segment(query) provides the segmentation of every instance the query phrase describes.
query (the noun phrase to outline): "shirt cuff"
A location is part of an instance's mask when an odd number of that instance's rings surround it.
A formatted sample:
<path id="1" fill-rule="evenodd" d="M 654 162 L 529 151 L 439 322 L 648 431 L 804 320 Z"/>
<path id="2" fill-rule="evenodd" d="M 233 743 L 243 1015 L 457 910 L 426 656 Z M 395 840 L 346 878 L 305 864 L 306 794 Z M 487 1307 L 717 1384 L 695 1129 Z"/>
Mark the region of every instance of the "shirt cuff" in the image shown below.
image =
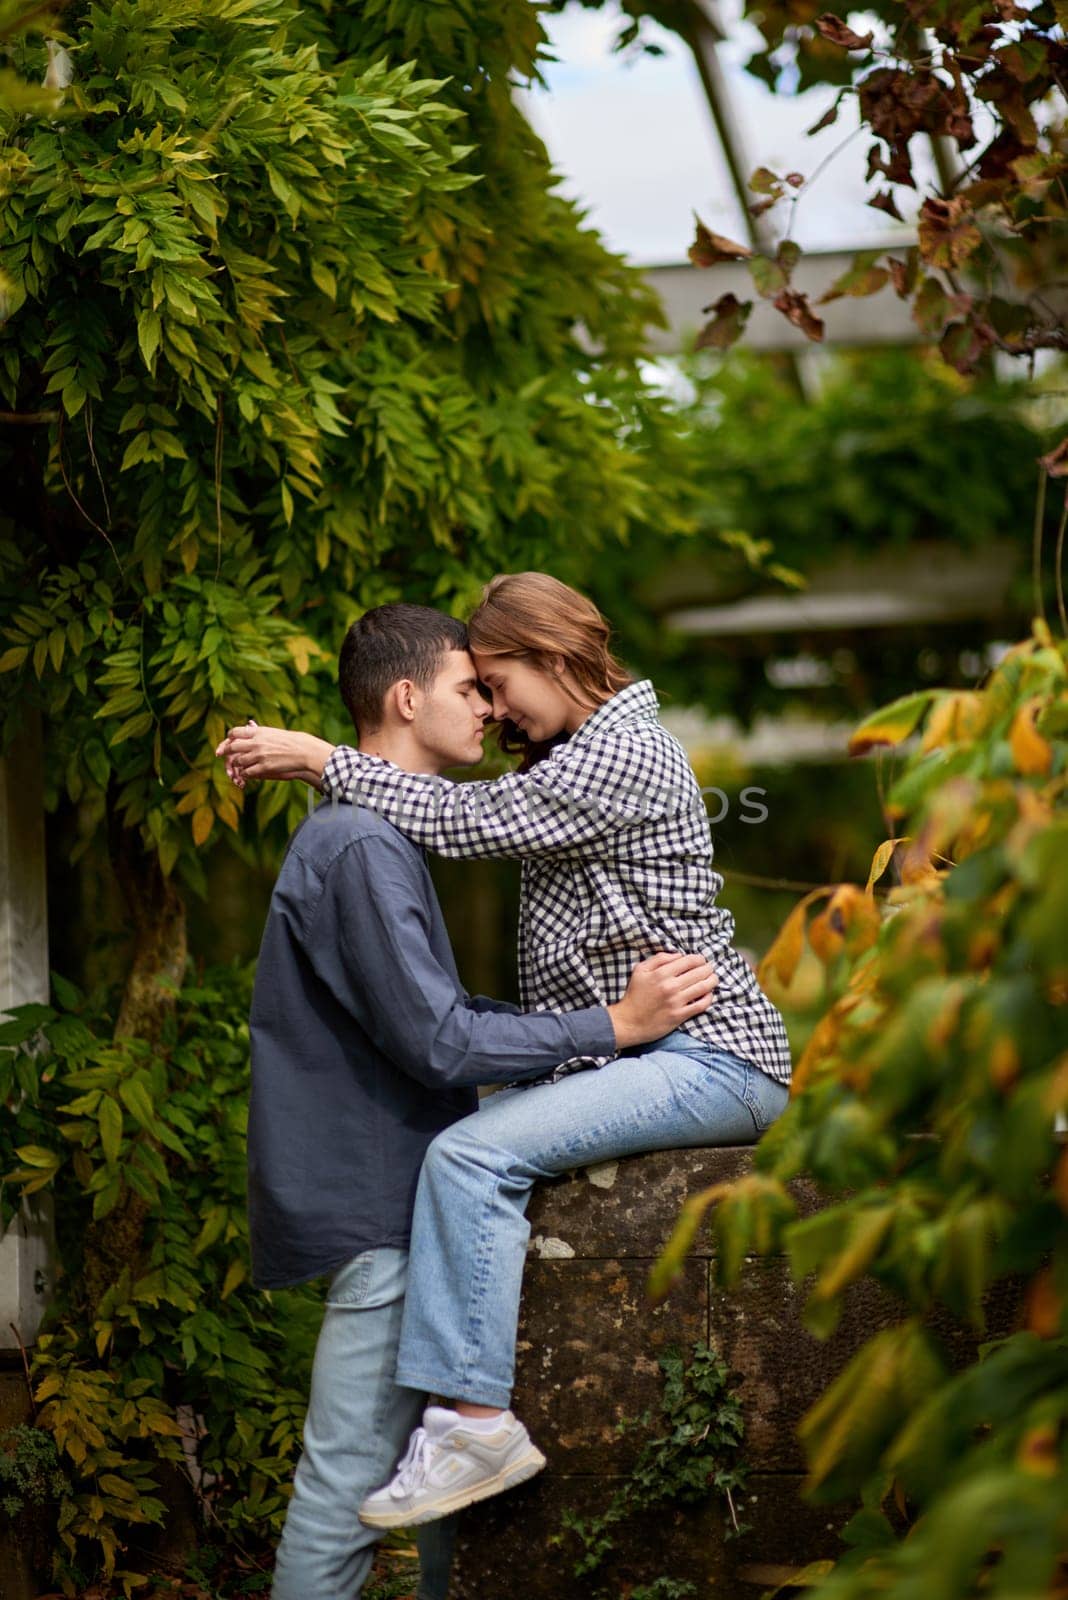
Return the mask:
<path id="1" fill-rule="evenodd" d="M 359 753 L 356 749 L 343 745 L 338 745 L 328 759 L 324 768 L 320 782 L 320 791 L 327 796 L 333 795 L 346 799 L 359 763 Z"/>
<path id="2" fill-rule="evenodd" d="M 566 1013 L 579 1046 L 575 1056 L 604 1057 L 615 1058 L 618 1054 L 615 1032 L 607 1009 L 602 1006 L 594 1006 Z"/>

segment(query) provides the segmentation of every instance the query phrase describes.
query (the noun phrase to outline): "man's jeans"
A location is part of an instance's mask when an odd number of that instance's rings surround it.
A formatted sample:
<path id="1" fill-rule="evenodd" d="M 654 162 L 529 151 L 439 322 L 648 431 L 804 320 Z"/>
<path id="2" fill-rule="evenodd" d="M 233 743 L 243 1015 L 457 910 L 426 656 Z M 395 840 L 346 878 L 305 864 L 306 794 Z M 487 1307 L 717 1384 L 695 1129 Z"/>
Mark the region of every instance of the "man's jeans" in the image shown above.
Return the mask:
<path id="1" fill-rule="evenodd" d="M 755 1067 L 680 1030 L 598 1070 L 581 1071 L 552 1084 L 507 1089 L 485 1098 L 479 1111 L 453 1124 L 432 1142 L 422 1166 L 414 1215 L 409 1276 L 396 1373 L 398 1383 L 455 1400 L 507 1408 L 513 1382 L 519 1300 L 529 1229 L 524 1213 L 534 1182 L 590 1164 L 647 1150 L 754 1143 L 786 1106 L 789 1091 Z"/>
<path id="2" fill-rule="evenodd" d="M 396 1385 L 395 1362 L 405 1289 L 407 1252 L 384 1246 L 358 1255 L 335 1273 L 328 1290 L 325 1314 L 316 1349 L 302 1454 L 276 1560 L 272 1600 L 353 1600 L 360 1594 L 372 1564 L 374 1545 L 383 1535 L 359 1522 L 358 1508 L 364 1497 L 387 1480 L 420 1416 L 425 1396 Z M 445 1519 L 417 1530 L 422 1575 L 417 1600 L 446 1600 L 455 1519 Z"/>

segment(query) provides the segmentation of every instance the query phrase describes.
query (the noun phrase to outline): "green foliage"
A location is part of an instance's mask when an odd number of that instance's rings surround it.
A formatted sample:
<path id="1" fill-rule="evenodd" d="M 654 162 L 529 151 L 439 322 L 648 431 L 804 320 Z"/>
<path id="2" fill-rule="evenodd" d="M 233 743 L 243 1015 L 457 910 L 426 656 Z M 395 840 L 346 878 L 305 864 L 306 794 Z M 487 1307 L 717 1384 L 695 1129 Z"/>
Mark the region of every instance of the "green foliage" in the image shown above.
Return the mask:
<path id="1" fill-rule="evenodd" d="M 692 1201 L 659 1268 L 660 1287 L 669 1281 L 710 1204 L 721 1247 L 717 1270 L 731 1283 L 749 1254 L 785 1250 L 797 1283 L 806 1283 L 805 1324 L 821 1338 L 835 1329 L 849 1285 L 871 1276 L 897 1297 L 902 1320 L 874 1334 L 811 1409 L 801 1427 L 811 1494 L 828 1498 L 861 1495 L 865 1506 L 846 1534 L 855 1548 L 818 1592 L 838 1600 L 964 1600 L 977 1592 L 1017 1600 L 1049 1594 L 1068 1552 L 1068 1154 L 1053 1124 L 1068 1108 L 1068 996 L 1064 912 L 1068 897 L 1068 645 L 1037 623 L 1033 639 L 1014 647 L 978 691 L 916 695 L 870 718 L 854 736 L 853 749 L 894 748 L 922 728 L 888 791 L 895 836 L 876 851 L 868 886 L 831 885 L 800 902 L 765 960 L 762 978 L 783 1005 L 800 1051 L 793 1102 L 756 1151 L 753 1175 Z M 993 1294 L 1020 1297 L 1020 1332 L 980 1348 L 979 1360 L 955 1375 L 931 1320 L 939 1312 L 982 1333 Z M 790 1010 L 792 986 L 805 959 L 821 964 L 824 984 L 805 1010 Z M 800 1219 L 790 1182 L 804 1173 L 819 1187 L 824 1208 Z M 894 1503 L 913 1525 L 900 1543 L 884 1507 Z M 874 889 L 893 861 L 899 878 L 878 909 Z"/>
<path id="2" fill-rule="evenodd" d="M 54 1440 L 42 1430 L 31 1426 L 20 1425 L 0 1433 L 0 1508 L 8 1518 L 16 1519 L 30 1506 L 42 1506 L 69 1493 L 69 1483 L 59 1464 L 59 1457 Z"/>
<path id="3" fill-rule="evenodd" d="M 698 1505 L 711 1499 L 723 1502 L 729 1514 L 727 1539 L 747 1531 L 736 1515 L 734 1496 L 744 1488 L 747 1473 L 741 1458 L 744 1430 L 740 1404 L 730 1388 L 728 1368 L 716 1351 L 699 1342 L 687 1364 L 677 1350 L 670 1350 L 658 1361 L 665 1378 L 661 1407 L 666 1432 L 644 1444 L 632 1471 L 601 1514 L 584 1519 L 569 1511 L 562 1517 L 564 1532 L 554 1536 L 551 1542 L 560 1545 L 570 1534 L 580 1547 L 572 1568 L 575 1579 L 590 1579 L 611 1556 L 615 1548 L 614 1530 L 631 1515 L 663 1505 Z M 647 1589 L 633 1591 L 652 1600 L 671 1600 L 693 1592 L 691 1585 L 661 1577 Z M 591 1600 L 606 1600 L 608 1591 L 599 1586 Z"/>
<path id="4" fill-rule="evenodd" d="M 783 709 L 784 693 L 766 681 L 764 655 L 751 637 L 703 639 L 664 628 L 664 614 L 687 606 L 728 604 L 758 591 L 781 593 L 784 575 L 899 555 L 903 566 L 930 542 L 979 550 L 993 543 L 1021 548 L 1020 574 L 1010 601 L 1024 619 L 1032 602 L 1020 535 L 1034 501 L 1036 459 L 1053 445 L 1064 404 L 1042 400 L 1043 385 L 963 378 L 919 350 L 839 351 L 829 358 L 813 392 L 802 399 L 789 365 L 738 350 L 720 362 L 691 357 L 682 363 L 678 422 L 690 439 L 687 462 L 678 463 L 691 479 L 696 535 L 651 541 L 638 534 L 609 561 L 589 559 L 580 550 L 572 560 L 572 580 L 587 588 L 614 622 L 631 665 L 653 676 L 664 699 L 744 716 Z M 962 648 L 981 649 L 983 622 L 971 621 L 961 633 L 851 629 L 846 636 L 856 667 L 824 688 L 805 691 L 802 710 L 847 718 L 917 684 L 920 651 L 943 651 L 943 670 Z M 1051 493 L 1046 513 L 1047 551 L 1054 548 L 1058 508 Z M 1050 374 L 1049 388 L 1063 388 L 1063 375 Z M 1004 617 L 987 626 L 1005 629 Z"/>
<path id="5" fill-rule="evenodd" d="M 310 1288 L 268 1296 L 248 1283 L 245 1158 L 250 973 L 223 968 L 183 991 L 163 1038 L 155 1049 L 140 1039 L 114 1041 L 107 1010 L 94 1010 L 59 980 L 64 1008 L 18 1007 L 0 1031 L 0 1092 L 9 1105 L 21 1095 L 19 1117 L 0 1123 L 4 1213 L 9 1216 L 20 1194 L 51 1185 L 56 1193 L 64 1273 L 57 1308 L 37 1347 L 33 1368 L 40 1427 L 53 1443 L 67 1481 L 59 1498 L 57 1576 L 92 1568 L 96 1549 L 109 1576 L 134 1525 L 161 1521 L 160 1468 L 164 1462 L 193 1473 L 199 1496 L 219 1529 L 259 1539 L 280 1526 L 299 1441 L 320 1306 Z M 81 1253 L 103 1217 L 111 1220 L 129 1242 L 129 1255 L 106 1284 L 85 1280 Z"/>
<path id="6" fill-rule="evenodd" d="M 541 28 L 528 0 L 510 0 L 483 17 L 462 5 L 366 2 L 349 8 L 277 0 L 127 0 L 107 8 L 73 0 L 61 18 L 74 76 L 55 118 L 0 109 L 0 391 L 18 422 L 0 435 L 6 506 L 0 521 L 0 682 L 9 744 L 27 707 L 44 710 L 55 789 L 98 805 L 107 789 L 120 826 L 194 887 L 202 886 L 199 851 L 212 837 L 236 835 L 242 801 L 214 772 L 211 750 L 225 725 L 250 714 L 342 731 L 332 669 L 343 628 L 365 607 L 402 596 L 463 611 L 492 571 L 547 563 L 557 551 L 596 550 L 637 527 L 684 528 L 687 487 L 655 448 L 675 426 L 638 367 L 644 326 L 659 314 L 639 275 L 608 254 L 551 186 L 548 160 L 513 100 L 510 77 L 535 73 Z M 31 83 L 46 67 L 43 41 L 26 35 L 8 45 L 16 69 Z M 261 825 L 286 804 L 280 789 L 256 802 Z"/>

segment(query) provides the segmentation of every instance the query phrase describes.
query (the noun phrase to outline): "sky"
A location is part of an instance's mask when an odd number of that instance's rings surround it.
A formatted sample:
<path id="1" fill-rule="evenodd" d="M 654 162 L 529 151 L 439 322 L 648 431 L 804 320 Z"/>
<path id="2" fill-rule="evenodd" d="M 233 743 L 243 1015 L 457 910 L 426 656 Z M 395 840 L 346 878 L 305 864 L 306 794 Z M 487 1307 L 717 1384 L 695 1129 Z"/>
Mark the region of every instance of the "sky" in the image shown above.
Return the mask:
<path id="1" fill-rule="evenodd" d="M 611 52 L 622 14 L 614 7 L 592 12 L 571 4 L 562 14 L 543 18 L 558 60 L 544 68 L 549 87 L 522 92 L 524 107 L 562 177 L 562 192 L 580 202 L 609 245 L 642 266 L 684 261 L 694 233 L 694 211 L 713 230 L 744 241 L 745 230 L 692 56 L 677 37 L 650 24 L 645 36 L 665 49 L 664 56 L 620 56 Z M 874 188 L 863 180 L 870 137 L 858 132 L 854 102 L 847 97 L 836 125 L 809 139 L 804 134 L 830 104 L 834 92 L 816 89 L 803 95 L 774 95 L 741 66 L 759 35 L 738 17 L 738 0 L 721 0 L 720 14 L 727 40 L 718 48 L 744 144 L 746 175 L 759 166 L 808 174 L 844 140 L 854 135 L 798 203 L 792 233 L 805 249 L 873 247 L 892 238 L 893 222 L 864 203 Z"/>

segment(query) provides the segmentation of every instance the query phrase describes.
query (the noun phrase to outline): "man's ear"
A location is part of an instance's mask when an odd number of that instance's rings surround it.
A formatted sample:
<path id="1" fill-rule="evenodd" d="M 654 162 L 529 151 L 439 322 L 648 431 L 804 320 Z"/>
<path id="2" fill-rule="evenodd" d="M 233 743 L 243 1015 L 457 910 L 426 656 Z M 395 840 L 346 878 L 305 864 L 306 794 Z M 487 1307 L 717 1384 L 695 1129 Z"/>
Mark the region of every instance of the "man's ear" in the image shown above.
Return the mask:
<path id="1" fill-rule="evenodd" d="M 386 697 L 387 706 L 403 724 L 411 724 L 414 720 L 417 709 L 418 688 L 412 680 L 401 679 L 389 688 Z"/>

